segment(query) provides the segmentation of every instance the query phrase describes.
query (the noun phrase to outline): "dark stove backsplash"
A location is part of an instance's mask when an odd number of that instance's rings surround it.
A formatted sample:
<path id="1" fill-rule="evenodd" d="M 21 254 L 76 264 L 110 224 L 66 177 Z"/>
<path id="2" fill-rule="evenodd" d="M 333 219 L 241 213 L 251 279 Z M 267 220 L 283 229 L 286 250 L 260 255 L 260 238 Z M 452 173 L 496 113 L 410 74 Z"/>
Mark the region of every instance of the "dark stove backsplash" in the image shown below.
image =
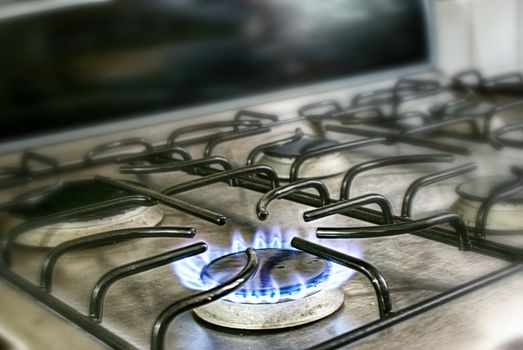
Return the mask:
<path id="1" fill-rule="evenodd" d="M 3 125 L 0 135 L 2 142 L 118 120 L 125 120 L 149 112 L 186 107 L 239 98 L 316 83 L 429 62 L 430 52 L 425 12 L 429 10 L 425 1 L 373 0 L 332 1 L 239 1 L 118 0 L 69 3 L 65 1 L 62 9 L 39 11 L 24 15 L 16 11 L 9 17 L 9 9 L 19 6 L 16 1 L 1 3 L 6 17 L 0 16 L 0 43 L 3 53 L 0 57 L 0 115 Z M 29 13 L 32 4 L 27 2 Z"/>

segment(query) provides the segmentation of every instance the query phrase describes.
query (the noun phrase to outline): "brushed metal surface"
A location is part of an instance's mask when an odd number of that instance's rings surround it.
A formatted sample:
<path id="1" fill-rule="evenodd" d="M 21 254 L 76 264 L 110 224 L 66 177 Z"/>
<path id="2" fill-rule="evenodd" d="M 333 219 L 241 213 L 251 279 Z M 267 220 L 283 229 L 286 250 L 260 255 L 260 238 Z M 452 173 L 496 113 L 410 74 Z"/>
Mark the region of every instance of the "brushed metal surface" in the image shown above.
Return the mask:
<path id="1" fill-rule="evenodd" d="M 219 227 L 172 210 L 166 210 L 164 225 L 196 226 L 198 232 L 195 239 L 143 239 L 93 250 L 85 250 L 66 255 L 58 262 L 54 283 L 54 294 L 87 314 L 89 295 L 98 278 L 112 267 L 197 241 L 205 241 L 216 247 L 227 247 L 235 230 L 242 231 L 246 241 L 252 240 L 257 228 L 268 229 L 275 225 L 285 232 L 290 231 L 302 237 L 310 237 L 316 226 L 345 225 L 369 225 L 353 219 L 332 217 L 319 220 L 313 223 L 303 223 L 299 215 L 308 208 L 281 199 L 271 205 L 271 218 L 261 225 L 254 214 L 255 204 L 260 194 L 238 188 L 230 189 L 224 184 L 216 184 L 204 189 L 192 191 L 190 195 L 193 201 L 205 203 L 225 189 L 229 195 L 210 209 L 219 209 L 231 218 L 229 224 L 224 227 Z M 353 243 L 359 245 L 366 260 L 374 264 L 383 273 L 391 288 L 395 308 L 402 308 L 449 289 L 505 265 L 503 262 L 470 252 L 461 252 L 455 248 L 410 235 L 405 236 L 334 243 L 338 250 L 350 250 Z M 170 348 L 211 348 L 215 349 L 236 348 L 264 349 L 268 347 L 279 349 L 290 348 L 301 349 L 377 319 L 378 312 L 372 285 L 363 277 L 358 274 L 343 285 L 346 301 L 342 309 L 333 315 L 315 323 L 288 331 L 253 334 L 229 332 L 213 329 L 206 325 L 196 321 L 189 312 L 175 319 L 170 328 L 167 340 Z M 152 325 L 155 319 L 170 303 L 191 293 L 187 288 L 183 287 L 169 265 L 119 281 L 109 290 L 105 302 L 105 316 L 102 324 L 140 348 L 147 348 Z M 43 253 L 20 247 L 15 259 L 15 269 L 32 278 L 35 283 L 39 272 L 35 257 Z M 503 295 L 503 299 L 510 297 L 512 290 L 507 290 Z M 474 321 L 465 319 L 459 322 L 465 323 Z"/>
<path id="2" fill-rule="evenodd" d="M 256 231 L 260 229 L 269 231 L 277 227 L 290 238 L 296 236 L 312 239 L 317 226 L 366 226 L 371 224 L 339 215 L 306 223 L 301 216 L 309 207 L 282 199 L 271 202 L 269 219 L 261 223 L 256 217 L 256 204 L 262 194 L 220 183 L 183 193 L 177 197 L 225 214 L 229 219 L 228 225 L 220 227 L 177 211 L 163 207 L 165 214 L 162 225 L 190 226 L 198 229 L 195 239 L 147 239 L 135 240 L 96 249 L 88 249 L 67 254 L 59 260 L 55 273 L 53 294 L 87 315 L 91 290 L 104 273 L 117 266 L 199 241 L 208 242 L 211 249 L 228 247 L 235 232 L 240 231 L 247 242 L 253 240 Z M 354 344 L 351 348 L 364 349 L 503 349 L 522 344 L 523 302 L 519 292 L 523 286 L 523 276 L 515 275 Z M 346 241 L 319 241 L 345 252 L 361 251 L 362 257 L 380 270 L 389 284 L 395 309 L 401 309 L 507 265 L 502 261 L 411 235 Z M 342 286 L 345 302 L 342 308 L 329 317 L 307 325 L 286 330 L 263 332 L 225 331 L 195 319 L 191 312 L 184 313 L 175 319 L 169 329 L 167 340 L 168 349 L 303 349 L 378 319 L 378 309 L 372 285 L 362 275 L 357 274 Z M 194 293 L 183 286 L 170 266 L 165 266 L 118 281 L 106 295 L 103 325 L 139 348 L 148 348 L 153 323 L 162 310 L 174 301 Z M 386 195 L 391 201 L 397 214 L 400 210 L 403 193 L 411 182 L 423 175 L 475 160 L 479 163 L 479 174 L 491 174 L 523 159 L 520 153 L 507 151 L 501 157 L 486 146 L 476 145 L 474 157 L 459 157 L 451 164 L 393 167 L 378 169 L 359 175 L 355 180 L 351 196 L 375 193 Z M 35 327 L 38 323 L 32 317 L 41 318 L 39 322 L 54 324 L 52 315 L 45 312 L 33 313 L 33 302 L 8 302 L 22 296 L 7 288 L 0 288 L 0 324 L 9 323 L 9 319 L 28 319 L 27 323 L 14 320 L 12 328 Z M 457 197 L 454 188 L 470 175 L 425 188 L 417 196 L 413 217 L 419 218 L 440 210 L 448 210 Z M 40 264 L 45 254 L 41 249 L 16 246 L 13 269 L 38 284 Z M 374 147 L 347 153 L 352 164 L 386 156 L 426 153 L 426 149 L 401 145 Z M 236 167 L 244 164 L 250 149 L 245 147 L 246 140 L 238 140 L 217 146 L 215 153 L 233 160 Z M 193 176 L 176 172 L 143 177 L 156 189 L 190 180 Z M 56 339 L 55 349 L 70 349 L 70 341 L 61 341 L 71 326 L 58 322 L 56 326 L 44 327 L 45 339 Z M 132 176 L 119 175 L 116 166 L 107 166 L 71 175 L 73 179 L 90 178 L 96 174 L 111 175 L 119 178 L 136 179 Z M 249 144 L 271 141 L 292 133 L 297 125 L 292 123 L 269 134 L 248 139 Z M 77 348 L 104 348 L 90 336 L 74 331 Z M 338 198 L 342 176 L 324 179 L 333 197 Z M 328 132 L 327 136 L 344 142 L 357 138 Z M 166 130 L 159 128 L 146 132 L 161 139 Z M 15 192 L 21 191 L 57 179 L 51 179 L 19 188 Z M 202 146 L 190 150 L 196 159 L 204 152 Z M 313 133 L 312 128 L 300 124 L 306 133 Z"/>

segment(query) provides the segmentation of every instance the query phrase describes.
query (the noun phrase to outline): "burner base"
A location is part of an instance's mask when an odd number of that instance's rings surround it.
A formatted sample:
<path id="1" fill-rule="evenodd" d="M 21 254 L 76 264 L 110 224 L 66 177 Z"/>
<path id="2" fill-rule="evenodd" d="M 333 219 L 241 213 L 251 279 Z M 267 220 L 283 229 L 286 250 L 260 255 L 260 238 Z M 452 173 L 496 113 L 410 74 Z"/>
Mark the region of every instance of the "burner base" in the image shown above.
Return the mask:
<path id="1" fill-rule="evenodd" d="M 324 178 L 340 174 L 350 169 L 350 161 L 340 153 L 336 153 L 306 160 L 299 170 L 298 179 L 317 178 Z M 271 166 L 277 173 L 279 178 L 283 180 L 289 180 L 291 167 L 296 158 L 287 158 L 264 155 L 258 163 L 261 164 Z"/>
<path id="2" fill-rule="evenodd" d="M 247 330 L 258 330 L 281 329 L 310 323 L 326 317 L 338 310 L 344 304 L 344 294 L 339 289 L 323 290 L 302 299 L 271 304 L 257 304 L 235 303 L 223 300 L 220 300 L 192 310 L 198 317 L 205 321 L 222 327 Z"/>
<path id="3" fill-rule="evenodd" d="M 488 216 L 487 221 L 486 229 L 488 233 L 509 234 L 514 233 L 521 234 L 521 230 L 523 227 L 523 204 L 517 203 L 500 203 L 495 205 L 494 205 Z M 482 204 L 481 202 L 461 198 L 453 205 L 452 209 L 461 216 L 467 226 L 474 231 L 477 215 Z"/>
<path id="4" fill-rule="evenodd" d="M 57 223 L 32 230 L 28 232 L 19 238 L 16 243 L 27 246 L 51 248 L 59 244 L 69 240 L 108 231 L 131 228 L 155 226 L 163 219 L 163 211 L 157 206 L 139 207 L 130 210 L 124 213 L 103 218 L 81 221 Z M 6 232 L 24 221 L 9 215 L 0 222 L 0 227 Z"/>

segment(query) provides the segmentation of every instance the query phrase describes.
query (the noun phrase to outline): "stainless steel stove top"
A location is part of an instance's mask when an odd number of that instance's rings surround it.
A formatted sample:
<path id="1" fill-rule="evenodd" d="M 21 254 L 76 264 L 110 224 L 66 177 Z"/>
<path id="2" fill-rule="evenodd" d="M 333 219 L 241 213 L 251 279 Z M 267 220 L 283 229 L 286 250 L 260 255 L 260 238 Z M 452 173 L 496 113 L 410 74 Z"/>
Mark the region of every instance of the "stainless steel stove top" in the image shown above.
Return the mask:
<path id="1" fill-rule="evenodd" d="M 246 137 L 238 138 L 236 133 L 220 134 L 219 141 L 188 143 L 182 136 L 174 146 L 183 146 L 195 161 L 205 155 L 226 157 L 214 160 L 238 170 L 244 166 L 254 146 L 291 137 L 299 127 L 305 135 L 330 138 L 345 146 L 362 138 L 360 129 L 386 131 L 394 143 L 378 142 L 371 146 L 339 151 L 352 167 L 380 159 L 424 155 L 414 164 L 385 161 L 386 167 L 372 167 L 367 171 L 356 172 L 350 187 L 349 200 L 374 193 L 385 196 L 391 204 L 399 232 L 370 238 L 322 239 L 315 237 L 317 228 L 368 228 L 382 220 L 381 208 L 375 204 L 306 222 L 302 214 L 322 205 L 317 188 L 333 202 L 338 202 L 346 173 L 316 180 L 314 188 L 300 187 L 296 193 L 285 180 L 274 197 L 286 195 L 286 199 L 273 200 L 266 206 L 269 216 L 263 221 L 258 219 L 257 204 L 272 187 L 266 178 L 243 176 L 235 186 L 219 181 L 200 186 L 184 184 L 218 174 L 220 165 L 209 168 L 201 164 L 193 172 L 174 171 L 151 174 L 121 174 L 113 158 L 105 164 L 74 169 L 64 175 L 43 176 L 3 191 L 4 204 L 14 195 L 42 185 L 55 183 L 57 179 L 90 179 L 97 175 L 122 180 L 142 181 L 155 191 L 140 194 L 160 200 L 164 216 L 161 227 L 195 228 L 195 238 L 140 238 L 89 249 L 74 250 L 60 257 L 54 270 L 51 295 L 76 310 L 85 320 L 86 328 L 98 336 L 103 328 L 105 345 L 55 319 L 51 312 L 34 311 L 31 302 L 8 302 L 24 298 L 2 282 L 0 289 L 3 293 L 0 329 L 22 347 L 33 348 L 40 339 L 56 348 L 96 348 L 108 345 L 150 348 L 153 324 L 172 303 L 198 293 L 184 286 L 170 263 L 116 281 L 109 289 L 103 301 L 103 317 L 101 323 L 89 321 L 89 301 L 93 288 L 101 277 L 114 268 L 201 242 L 208 244 L 208 252 L 227 250 L 234 236 L 240 232 L 245 242 L 254 242 L 256 233 L 278 230 L 287 242 L 296 237 L 350 256 L 357 255 L 379 271 L 389 287 L 392 310 L 384 310 L 385 302 L 376 296 L 376 286 L 361 271 L 343 283 L 344 305 L 334 314 L 311 324 L 278 331 L 242 331 L 218 328 L 199 320 L 189 311 L 179 314 L 168 326 L 163 345 L 173 349 L 197 348 L 300 349 L 323 344 L 317 348 L 350 347 L 360 349 L 376 348 L 507 349 L 520 347 L 523 335 L 519 326 L 523 320 L 523 304 L 518 292 L 523 286 L 521 274 L 522 235 L 489 235 L 485 238 L 459 236 L 460 225 L 450 227 L 442 212 L 447 212 L 458 198 L 454 188 L 467 179 L 494 174 L 509 174 L 511 165 L 520 165 L 523 159 L 518 148 L 494 149 L 491 145 L 452 135 L 398 134 L 397 129 L 378 128 L 376 124 L 359 123 L 349 126 L 359 129 L 355 134 L 341 133 L 340 119 L 323 116 L 322 125 L 338 125 L 326 130 L 317 128 L 319 116 L 297 117 L 295 111 L 307 101 L 346 97 L 347 90 L 318 96 L 260 106 L 255 109 L 265 113 L 278 113 L 279 121 L 259 119 L 263 125 L 243 132 Z M 12 265 L 8 268 L 3 254 L 2 276 L 14 283 L 33 284 L 36 294 L 48 295 L 39 287 L 41 263 L 49 250 L 13 244 L 11 251 Z M 151 128 L 107 138 L 103 142 L 142 135 L 152 139 L 157 150 L 173 129 L 211 121 L 232 119 L 230 112 Z M 411 216 L 401 218 L 405 192 L 414 181 L 430 174 L 459 167 L 466 170 L 461 175 L 423 187 L 415 197 Z M 100 138 L 76 143 L 74 147 L 56 146 L 37 152 L 61 159 L 74 160 L 100 142 Z M 446 93 L 406 102 L 400 105 L 402 111 L 421 110 L 451 96 Z M 32 157 L 28 164 L 49 169 L 49 160 Z M 412 130 L 418 125 L 420 118 L 414 118 L 403 125 Z M 294 241 L 296 247 L 307 250 L 312 248 L 299 239 Z M 31 325 L 41 327 L 46 335 L 36 337 Z M 160 195 L 161 190 L 180 201 L 173 203 Z M 92 165 L 109 153 L 102 153 L 91 160 Z M 428 217 L 442 220 L 440 225 L 432 225 Z M 450 127 L 458 131 L 462 123 Z"/>

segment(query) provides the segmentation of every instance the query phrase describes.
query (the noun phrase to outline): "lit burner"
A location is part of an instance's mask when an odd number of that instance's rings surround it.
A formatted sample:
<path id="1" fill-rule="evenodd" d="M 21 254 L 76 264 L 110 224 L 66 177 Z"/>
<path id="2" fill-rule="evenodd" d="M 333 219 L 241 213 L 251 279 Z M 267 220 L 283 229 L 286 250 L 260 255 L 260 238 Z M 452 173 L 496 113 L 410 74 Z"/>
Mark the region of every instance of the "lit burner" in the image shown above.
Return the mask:
<path id="1" fill-rule="evenodd" d="M 328 278 L 331 268 L 331 264 L 314 256 L 295 250 L 270 248 L 257 250 L 260 263 L 257 273 L 240 289 L 235 293 L 237 297 L 232 300 L 255 304 L 260 303 L 270 303 L 274 300 L 281 302 L 307 296 L 316 292 Z M 234 253 L 215 260 L 203 268 L 200 275 L 201 281 L 210 286 L 225 282 L 229 278 L 240 271 L 245 266 L 247 257 L 242 253 Z"/>
<path id="2" fill-rule="evenodd" d="M 337 288 L 352 276 L 354 272 L 337 264 L 334 264 L 290 247 L 290 239 L 295 233 L 282 234 L 280 230 L 276 228 L 267 233 L 261 229 L 257 231 L 251 244 L 246 244 L 239 232 L 234 232 L 231 247 L 225 250 L 211 247 L 206 254 L 183 260 L 172 264 L 174 270 L 184 284 L 191 289 L 206 290 L 222 283 L 240 271 L 246 263 L 246 257 L 243 251 L 251 245 L 255 248 L 260 260 L 258 271 L 243 287 L 220 300 L 194 310 L 195 314 L 204 320 L 220 326 L 241 329 L 272 329 L 289 327 L 304 324 L 326 317 L 343 305 L 344 295 Z M 352 244 L 347 246 L 349 253 L 354 256 L 361 255 L 357 246 Z"/>

